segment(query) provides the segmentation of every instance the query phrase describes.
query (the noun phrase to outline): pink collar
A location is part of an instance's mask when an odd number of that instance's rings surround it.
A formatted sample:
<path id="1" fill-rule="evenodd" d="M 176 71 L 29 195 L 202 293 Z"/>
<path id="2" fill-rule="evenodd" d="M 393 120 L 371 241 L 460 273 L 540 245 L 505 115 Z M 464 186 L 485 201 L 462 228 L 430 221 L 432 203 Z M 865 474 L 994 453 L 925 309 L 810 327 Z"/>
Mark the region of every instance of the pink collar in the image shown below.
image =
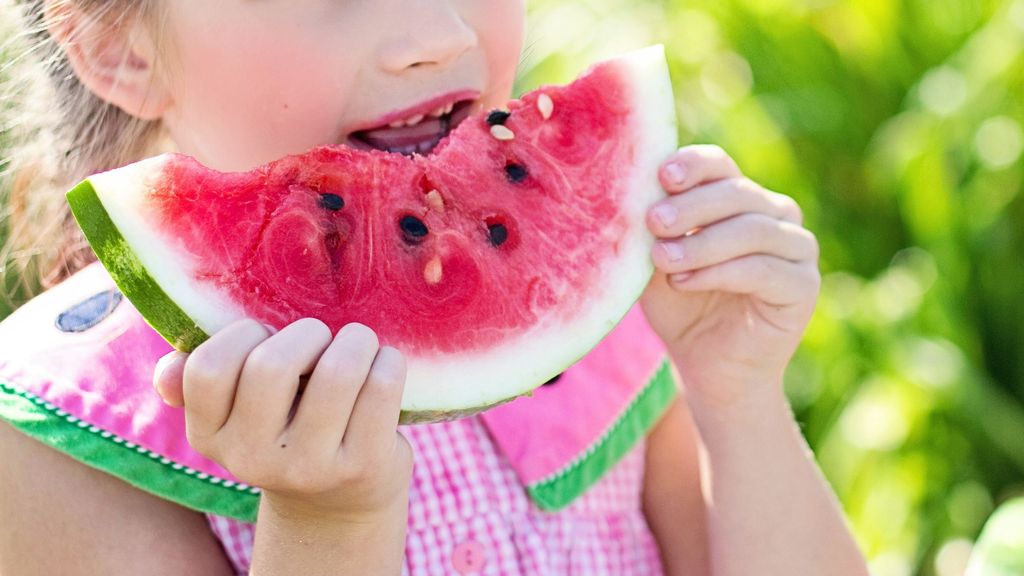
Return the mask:
<path id="1" fill-rule="evenodd" d="M 59 450 L 158 495 L 204 512 L 250 520 L 254 519 L 259 490 L 239 483 L 223 468 L 192 450 L 185 440 L 183 411 L 166 407 L 152 389 L 151 380 L 156 361 L 171 350 L 126 300 L 122 302 L 107 273 L 95 264 L 22 307 L 0 325 L 0 418 Z M 676 388 L 660 342 L 647 325 L 640 310 L 635 308 L 601 345 L 552 384 L 538 390 L 532 395 L 481 415 L 495 441 L 539 507 L 552 510 L 566 506 L 609 469 L 647 432 L 674 396 Z"/>

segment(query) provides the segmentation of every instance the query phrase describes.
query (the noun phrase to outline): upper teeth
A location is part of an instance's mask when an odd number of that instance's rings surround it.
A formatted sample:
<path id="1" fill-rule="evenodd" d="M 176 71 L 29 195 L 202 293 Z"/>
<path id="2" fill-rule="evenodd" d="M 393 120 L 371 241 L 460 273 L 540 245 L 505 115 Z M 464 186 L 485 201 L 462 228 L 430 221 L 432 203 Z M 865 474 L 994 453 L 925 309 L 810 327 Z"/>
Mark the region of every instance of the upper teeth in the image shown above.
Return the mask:
<path id="1" fill-rule="evenodd" d="M 454 107 L 454 103 L 450 103 L 440 107 L 431 112 L 429 116 L 436 117 L 440 117 L 447 114 L 451 113 Z"/>
<path id="2" fill-rule="evenodd" d="M 435 118 L 439 118 L 447 114 L 451 113 L 454 107 L 455 103 L 449 103 L 449 104 L 441 106 L 427 114 L 429 115 L 419 114 L 415 115 L 408 118 L 397 120 L 388 125 L 392 128 L 400 128 L 408 126 L 415 126 L 424 120 L 427 116 Z"/>

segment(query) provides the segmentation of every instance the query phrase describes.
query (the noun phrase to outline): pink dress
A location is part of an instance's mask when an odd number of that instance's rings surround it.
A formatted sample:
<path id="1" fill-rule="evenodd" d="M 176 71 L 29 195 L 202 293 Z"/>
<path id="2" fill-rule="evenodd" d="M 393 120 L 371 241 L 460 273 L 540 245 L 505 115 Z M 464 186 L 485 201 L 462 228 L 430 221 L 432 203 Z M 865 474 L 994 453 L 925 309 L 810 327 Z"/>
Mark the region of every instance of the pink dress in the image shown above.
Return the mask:
<path id="1" fill-rule="evenodd" d="M 426 426 L 406 427 L 403 432 L 414 447 L 415 460 L 403 575 L 485 574 L 498 576 L 597 575 L 655 576 L 662 573 L 658 550 L 641 510 L 644 457 L 642 442 L 598 482 L 560 512 L 544 512 L 529 500 L 513 469 L 496 449 L 480 419 L 471 418 L 459 421 Z M 210 514 L 210 523 L 239 575 L 249 572 L 255 525 Z"/>
<path id="2" fill-rule="evenodd" d="M 415 451 L 404 573 L 409 575 L 474 574 L 511 575 L 661 575 L 658 549 L 642 514 L 641 497 L 644 467 L 644 438 L 677 391 L 659 343 L 635 309 L 601 345 L 549 386 L 542 387 L 531 396 L 461 421 L 402 428 Z M 150 386 L 154 364 L 169 348 L 118 293 L 101 267 L 93 266 L 18 310 L 0 325 L 0 418 L 37 440 L 153 494 L 206 514 L 212 529 L 238 573 L 248 572 L 260 489 L 242 483 L 223 468 L 192 450 L 185 439 L 183 413 L 164 406 Z"/>

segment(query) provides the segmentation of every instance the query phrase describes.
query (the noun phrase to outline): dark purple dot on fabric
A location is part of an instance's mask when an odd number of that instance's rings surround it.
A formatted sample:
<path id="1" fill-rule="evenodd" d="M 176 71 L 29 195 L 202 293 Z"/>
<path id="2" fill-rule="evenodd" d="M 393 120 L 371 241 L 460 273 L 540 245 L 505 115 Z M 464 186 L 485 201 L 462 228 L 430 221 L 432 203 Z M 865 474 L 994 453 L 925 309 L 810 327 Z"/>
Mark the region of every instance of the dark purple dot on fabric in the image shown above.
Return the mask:
<path id="1" fill-rule="evenodd" d="M 55 323 L 57 328 L 63 332 L 70 333 L 81 333 L 97 325 L 112 314 L 117 307 L 123 300 L 123 295 L 114 288 L 95 295 L 71 307 L 58 315 Z"/>

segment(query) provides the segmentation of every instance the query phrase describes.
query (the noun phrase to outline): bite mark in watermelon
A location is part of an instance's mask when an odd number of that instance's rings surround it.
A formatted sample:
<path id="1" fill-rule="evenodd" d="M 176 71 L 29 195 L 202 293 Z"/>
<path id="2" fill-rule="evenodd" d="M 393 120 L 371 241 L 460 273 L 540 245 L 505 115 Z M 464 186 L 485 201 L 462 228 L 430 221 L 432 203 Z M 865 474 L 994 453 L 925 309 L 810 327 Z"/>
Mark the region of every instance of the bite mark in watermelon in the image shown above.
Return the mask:
<path id="1" fill-rule="evenodd" d="M 677 146 L 674 101 L 662 48 L 653 47 L 598 64 L 569 86 L 540 88 L 509 104 L 506 111 L 477 113 L 458 126 L 429 156 L 408 156 L 340 147 L 322 147 L 243 173 L 219 173 L 181 155 L 164 155 L 89 178 L 68 194 L 69 202 L 97 256 L 149 323 L 178 349 L 188 351 L 231 322 L 246 316 L 280 327 L 305 316 L 320 318 L 333 330 L 355 321 L 375 329 L 382 342 L 404 351 L 410 366 L 403 403 L 403 421 L 435 420 L 478 411 L 530 392 L 582 357 L 608 333 L 636 301 L 652 274 L 649 252 L 653 241 L 644 224 L 644 212 L 664 194 L 657 180 L 658 166 Z"/>

